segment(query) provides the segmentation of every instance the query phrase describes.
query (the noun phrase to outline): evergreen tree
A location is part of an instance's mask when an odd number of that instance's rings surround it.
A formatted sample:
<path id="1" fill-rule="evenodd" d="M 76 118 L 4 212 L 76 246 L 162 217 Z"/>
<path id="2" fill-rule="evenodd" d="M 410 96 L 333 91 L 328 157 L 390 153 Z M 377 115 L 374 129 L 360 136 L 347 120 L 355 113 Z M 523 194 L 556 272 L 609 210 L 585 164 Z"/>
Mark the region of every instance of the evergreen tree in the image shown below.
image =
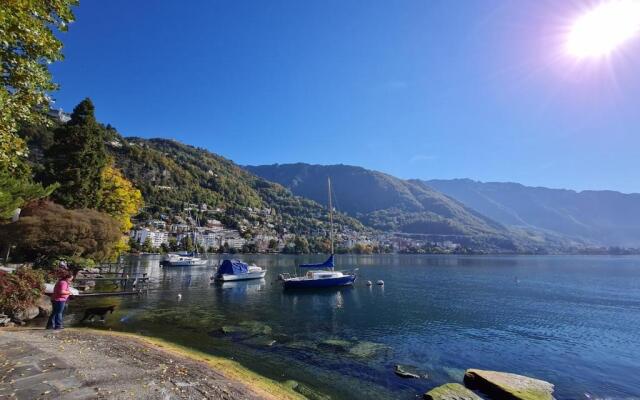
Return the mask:
<path id="1" fill-rule="evenodd" d="M 94 108 L 91 100 L 87 98 L 78 104 L 73 111 L 70 122 L 56 130 L 54 134 L 54 143 L 47 153 L 48 167 L 46 181 L 50 183 L 59 182 L 61 186 L 54 194 L 53 198 L 59 203 L 68 208 L 97 208 L 101 203 L 102 172 L 107 163 L 107 156 L 104 141 L 104 132 L 95 119 Z"/>
<path id="2" fill-rule="evenodd" d="M 145 252 L 150 253 L 154 251 L 153 244 L 150 237 L 147 237 L 144 242 L 142 246 L 142 251 Z"/>
<path id="3" fill-rule="evenodd" d="M 0 224 L 3 220 L 11 218 L 16 211 L 30 201 L 49 196 L 57 186 L 54 185 L 44 188 L 39 184 L 33 183 L 25 179 L 16 178 L 14 174 L 10 174 L 0 169 Z"/>

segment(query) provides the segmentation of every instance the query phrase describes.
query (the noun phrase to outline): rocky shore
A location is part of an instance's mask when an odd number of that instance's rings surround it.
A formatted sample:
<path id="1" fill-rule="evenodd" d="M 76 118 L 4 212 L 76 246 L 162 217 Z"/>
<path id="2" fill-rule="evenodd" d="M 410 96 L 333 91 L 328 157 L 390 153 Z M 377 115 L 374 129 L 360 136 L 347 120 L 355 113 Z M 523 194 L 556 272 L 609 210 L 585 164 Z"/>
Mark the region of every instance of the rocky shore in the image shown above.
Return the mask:
<path id="1" fill-rule="evenodd" d="M 68 328 L 62 331 L 49 331 L 41 329 L 5 329 L 0 330 L 0 398 L 34 399 L 66 399 L 167 399 L 171 398 L 188 399 L 331 399 L 295 381 L 279 383 L 252 373 L 233 361 L 198 352 L 154 338 L 109 331 Z M 422 396 L 428 400 L 553 400 L 554 385 L 544 381 L 511 373 L 470 369 L 465 372 L 464 383 L 448 383 L 430 390 Z M 404 378 L 428 379 L 427 374 L 422 374 L 406 366 L 396 365 L 394 373 Z M 327 343 L 334 347 L 339 344 L 334 340 Z"/>
<path id="2" fill-rule="evenodd" d="M 156 339 L 127 334 L 92 330 L 68 328 L 62 331 L 50 331 L 39 329 L 0 329 L 0 398 L 35 399 L 176 399 L 301 399 L 302 397 L 288 386 L 266 379 L 243 368 L 235 362 L 196 352 Z"/>
<path id="3" fill-rule="evenodd" d="M 449 383 L 430 390 L 423 396 L 427 400 L 481 400 L 485 399 L 498 400 L 553 400 L 554 385 L 545 381 L 511 373 L 473 369 L 468 369 L 464 376 L 464 386 L 457 383 Z"/>

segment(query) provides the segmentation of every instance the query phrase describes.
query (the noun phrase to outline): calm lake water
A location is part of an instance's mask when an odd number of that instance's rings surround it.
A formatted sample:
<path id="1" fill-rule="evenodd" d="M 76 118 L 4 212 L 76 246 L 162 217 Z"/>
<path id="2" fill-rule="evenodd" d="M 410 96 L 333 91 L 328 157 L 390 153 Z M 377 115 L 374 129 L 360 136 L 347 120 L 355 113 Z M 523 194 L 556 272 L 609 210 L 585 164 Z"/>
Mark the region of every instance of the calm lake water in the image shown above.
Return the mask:
<path id="1" fill-rule="evenodd" d="M 152 289 L 146 297 L 108 298 L 72 301 L 69 313 L 77 315 L 85 306 L 118 304 L 117 312 L 107 318 L 106 327 L 161 337 L 214 354 L 231 357 L 256 372 L 278 380 L 294 379 L 337 399 L 358 399 L 377 398 L 410 399 L 439 384 L 461 381 L 465 368 L 478 368 L 514 372 L 554 382 L 558 399 L 640 397 L 640 257 L 559 256 L 555 257 L 407 256 L 337 256 L 337 264 L 344 268 L 359 267 L 359 277 L 354 288 L 287 293 L 275 279 L 280 272 L 294 272 L 297 263 L 323 260 L 324 256 L 243 256 L 242 258 L 269 269 L 265 279 L 218 285 L 209 282 L 218 258 L 213 256 L 208 267 L 160 268 L 160 256 L 133 257 L 129 261 L 132 272 L 147 272 L 152 278 Z M 394 364 L 402 364 L 429 375 L 429 379 L 405 380 L 393 374 Z M 365 280 L 384 280 L 385 286 L 366 287 Z"/>

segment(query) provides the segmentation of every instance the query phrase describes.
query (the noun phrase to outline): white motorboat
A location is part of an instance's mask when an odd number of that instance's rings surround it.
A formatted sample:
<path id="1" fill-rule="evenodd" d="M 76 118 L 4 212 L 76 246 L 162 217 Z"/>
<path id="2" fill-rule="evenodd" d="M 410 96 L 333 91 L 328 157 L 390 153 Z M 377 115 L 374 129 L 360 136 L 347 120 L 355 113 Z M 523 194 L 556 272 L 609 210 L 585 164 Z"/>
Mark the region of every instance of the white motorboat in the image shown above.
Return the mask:
<path id="1" fill-rule="evenodd" d="M 185 255 L 173 254 L 168 254 L 163 261 L 166 265 L 171 266 L 201 266 L 207 264 L 207 260 L 197 257 Z"/>
<path id="2" fill-rule="evenodd" d="M 267 270 L 257 266 L 255 264 L 249 265 L 238 260 L 224 260 L 219 266 L 215 276 L 215 280 L 223 282 L 263 278 L 266 274 Z"/>

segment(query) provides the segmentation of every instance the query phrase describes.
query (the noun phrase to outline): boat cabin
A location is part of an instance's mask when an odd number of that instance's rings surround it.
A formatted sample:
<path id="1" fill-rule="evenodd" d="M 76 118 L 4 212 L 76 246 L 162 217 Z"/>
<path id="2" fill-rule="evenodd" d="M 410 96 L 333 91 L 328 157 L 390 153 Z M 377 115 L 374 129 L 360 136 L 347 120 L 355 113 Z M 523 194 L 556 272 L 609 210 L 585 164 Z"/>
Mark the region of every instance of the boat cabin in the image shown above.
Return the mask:
<path id="1" fill-rule="evenodd" d="M 332 271 L 308 271 L 305 276 L 308 279 L 328 279 L 333 278 L 340 277 L 344 276 L 342 272 Z"/>

